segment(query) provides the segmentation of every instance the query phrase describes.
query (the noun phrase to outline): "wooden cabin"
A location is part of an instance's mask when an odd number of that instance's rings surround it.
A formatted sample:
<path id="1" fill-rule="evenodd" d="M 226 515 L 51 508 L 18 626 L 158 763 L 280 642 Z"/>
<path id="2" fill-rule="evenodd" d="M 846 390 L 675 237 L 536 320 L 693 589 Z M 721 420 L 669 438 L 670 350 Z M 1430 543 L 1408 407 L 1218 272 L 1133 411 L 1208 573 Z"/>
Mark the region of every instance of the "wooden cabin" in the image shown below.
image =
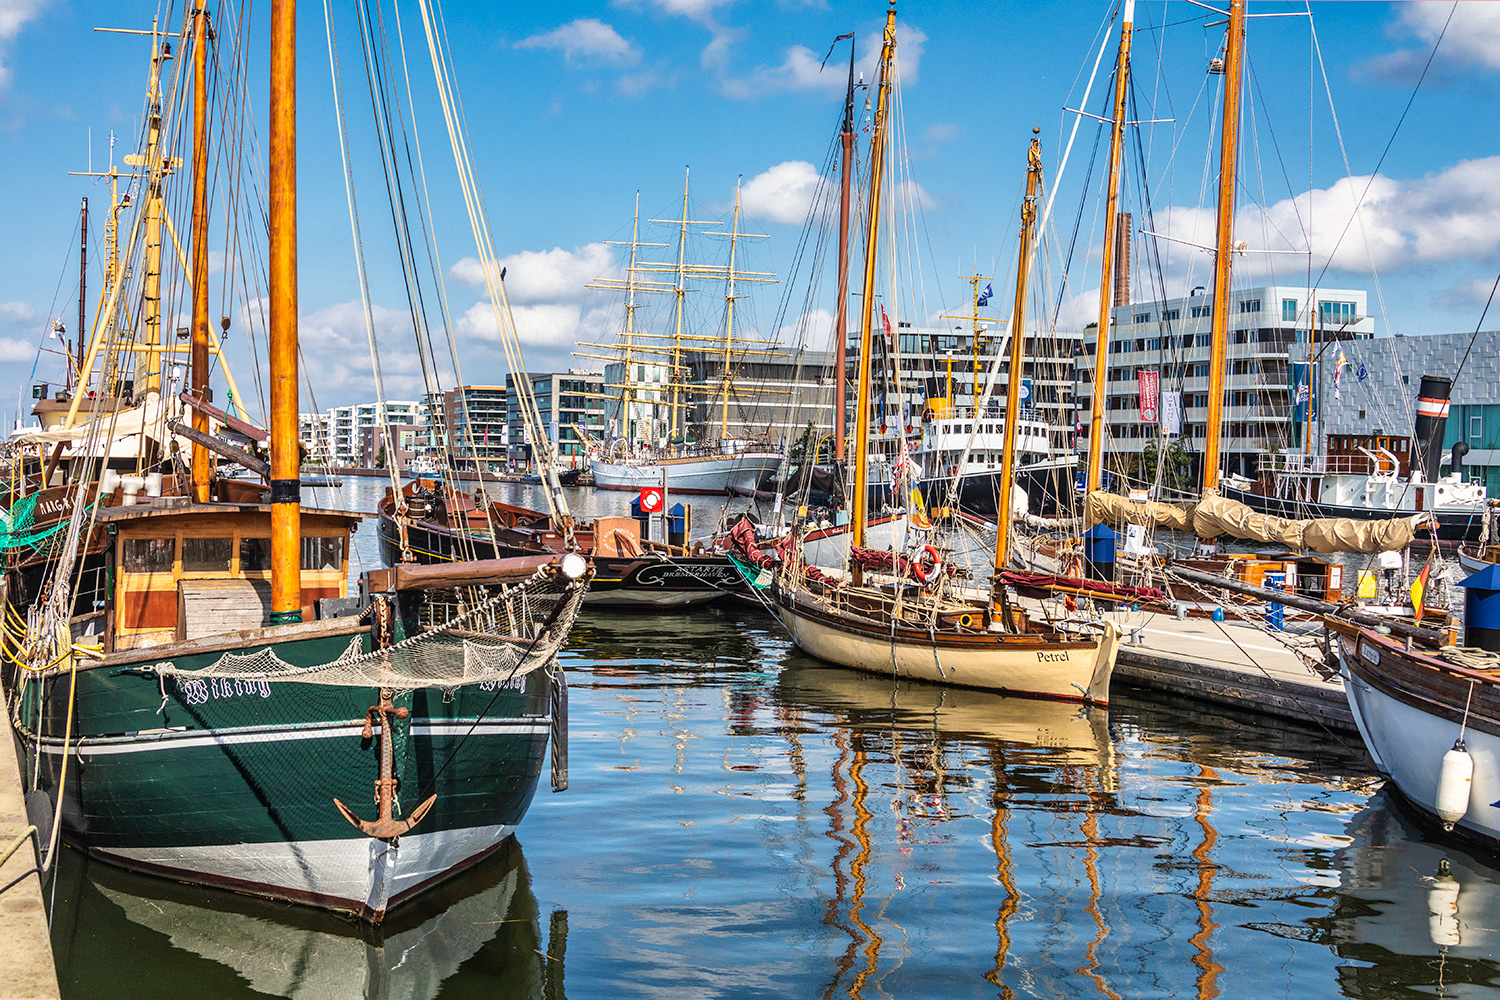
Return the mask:
<path id="1" fill-rule="evenodd" d="M 168 506 L 159 503 L 111 508 L 100 512 L 99 519 L 111 536 L 104 611 L 107 619 L 102 630 L 107 651 L 139 648 L 229 631 L 260 628 L 269 623 L 271 606 L 271 507 L 265 504 L 190 504 L 178 502 Z M 318 600 L 347 597 L 350 535 L 364 516 L 350 512 L 302 508 L 301 591 L 304 620 L 313 620 Z"/>

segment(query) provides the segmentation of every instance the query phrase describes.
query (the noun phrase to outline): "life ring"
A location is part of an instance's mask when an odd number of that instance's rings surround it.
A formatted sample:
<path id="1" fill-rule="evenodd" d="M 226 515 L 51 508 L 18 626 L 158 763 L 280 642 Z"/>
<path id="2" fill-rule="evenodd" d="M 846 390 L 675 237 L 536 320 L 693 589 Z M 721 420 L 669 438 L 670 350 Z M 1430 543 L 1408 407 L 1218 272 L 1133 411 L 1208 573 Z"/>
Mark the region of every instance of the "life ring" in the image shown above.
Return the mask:
<path id="1" fill-rule="evenodd" d="M 974 628 L 980 621 L 979 617 L 969 613 L 964 613 L 958 619 L 958 626 L 965 628 Z"/>
<path id="2" fill-rule="evenodd" d="M 916 578 L 923 583 L 929 582 L 942 573 L 943 565 L 939 552 L 931 545 L 925 545 L 917 558 L 911 562 L 911 571 Z M 931 560 L 930 566 L 923 568 L 922 555 L 930 556 Z"/>

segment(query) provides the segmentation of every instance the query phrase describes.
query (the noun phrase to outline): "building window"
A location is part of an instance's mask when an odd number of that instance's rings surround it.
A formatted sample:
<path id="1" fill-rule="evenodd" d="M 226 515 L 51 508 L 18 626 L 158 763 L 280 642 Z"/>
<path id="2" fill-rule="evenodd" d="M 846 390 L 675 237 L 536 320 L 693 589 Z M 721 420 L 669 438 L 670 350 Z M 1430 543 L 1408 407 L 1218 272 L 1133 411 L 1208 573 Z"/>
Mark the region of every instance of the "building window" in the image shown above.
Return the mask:
<path id="1" fill-rule="evenodd" d="M 1196 346 L 1201 347 L 1207 347 L 1211 345 L 1212 334 L 1200 334 L 1197 338 L 1197 342 Z"/>
<path id="2" fill-rule="evenodd" d="M 1297 317 L 1297 309 L 1298 303 L 1296 299 L 1282 299 L 1283 320 L 1289 322 L 1294 322 Z"/>
<path id="3" fill-rule="evenodd" d="M 1163 311 L 1163 321 L 1174 321 L 1180 318 L 1180 310 L 1176 309 Z"/>
<path id="4" fill-rule="evenodd" d="M 1342 323 L 1352 321 L 1355 317 L 1355 303 L 1349 302 L 1337 302 L 1325 301 L 1319 303 L 1319 312 L 1320 320 L 1327 322 Z"/>
<path id="5" fill-rule="evenodd" d="M 1137 324 L 1150 323 L 1151 316 L 1149 312 L 1146 313 L 1139 313 L 1134 315 L 1133 322 Z"/>
<path id="6" fill-rule="evenodd" d="M 1255 313 L 1261 311 L 1261 299 L 1252 299 L 1242 300 L 1239 305 L 1239 309 L 1240 313 Z"/>
<path id="7" fill-rule="evenodd" d="M 1483 437 L 1483 420 L 1482 415 L 1474 415 L 1470 417 L 1470 422 L 1469 437 L 1479 439 Z"/>

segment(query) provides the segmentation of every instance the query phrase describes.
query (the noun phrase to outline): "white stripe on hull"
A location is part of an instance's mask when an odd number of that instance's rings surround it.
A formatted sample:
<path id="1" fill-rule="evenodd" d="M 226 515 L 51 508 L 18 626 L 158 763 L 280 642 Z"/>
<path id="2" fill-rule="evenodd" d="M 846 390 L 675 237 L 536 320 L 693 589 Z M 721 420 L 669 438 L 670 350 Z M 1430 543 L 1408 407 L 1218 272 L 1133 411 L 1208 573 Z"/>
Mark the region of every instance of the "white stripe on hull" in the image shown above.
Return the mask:
<path id="1" fill-rule="evenodd" d="M 961 648 L 915 642 L 904 642 L 843 630 L 778 604 L 774 612 L 787 628 L 797 646 L 813 656 L 833 664 L 885 676 L 896 676 L 1003 692 L 1107 703 L 1119 632 L 1110 626 L 1096 646 L 1055 647 L 1044 650 L 1006 647 L 998 642 L 989 647 Z"/>
<path id="2" fill-rule="evenodd" d="M 730 485 L 747 489 L 755 488 L 765 473 L 777 468 L 781 460 L 780 454 L 749 452 L 743 454 L 683 461 L 660 465 L 645 463 L 619 463 L 590 459 L 596 487 L 606 489 L 633 490 L 662 485 L 662 477 L 665 470 L 668 491 L 703 493 L 708 494 L 727 492 Z"/>
<path id="3" fill-rule="evenodd" d="M 300 728 L 271 727 L 255 730 L 208 734 L 197 732 L 143 732 L 129 736 L 75 741 L 71 750 L 81 759 L 96 756 L 172 751 L 194 748 L 335 738 L 355 739 L 362 735 L 362 725 L 309 726 Z M 410 729 L 411 736 L 502 736 L 541 735 L 549 732 L 550 717 L 535 717 L 502 722 L 486 721 L 477 724 L 460 720 L 451 723 L 415 724 Z M 64 752 L 62 739 L 48 738 L 36 742 L 38 752 L 61 756 Z M 380 733 L 378 724 L 373 731 Z"/>
<path id="4" fill-rule="evenodd" d="M 1352 674 L 1347 659 L 1349 652 L 1343 639 L 1338 644 L 1346 693 L 1354 719 L 1377 767 L 1390 778 L 1405 797 L 1435 818 L 1439 771 L 1444 754 L 1452 748 L 1460 730 L 1459 724 L 1429 713 L 1390 696 Z M 1457 825 L 1490 840 L 1500 842 L 1500 738 L 1470 727 L 1464 733 L 1465 744 L 1475 763 L 1468 813 Z"/>
<path id="5" fill-rule="evenodd" d="M 315 899 L 324 905 L 378 918 L 397 897 L 471 864 L 515 832 L 509 824 L 424 833 L 416 830 L 403 836 L 395 843 L 369 838 L 225 845 L 99 849 L 96 854 L 125 866 L 169 873 L 188 882 L 227 886 L 262 895 L 303 902 Z"/>

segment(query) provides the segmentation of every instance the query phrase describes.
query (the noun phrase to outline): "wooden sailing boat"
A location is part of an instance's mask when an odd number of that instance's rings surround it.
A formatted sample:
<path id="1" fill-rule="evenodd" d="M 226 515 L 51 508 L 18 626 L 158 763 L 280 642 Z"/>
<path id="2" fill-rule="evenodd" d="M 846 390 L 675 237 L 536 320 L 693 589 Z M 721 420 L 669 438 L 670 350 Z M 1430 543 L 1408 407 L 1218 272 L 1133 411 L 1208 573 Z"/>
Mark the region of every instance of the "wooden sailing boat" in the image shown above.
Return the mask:
<path id="1" fill-rule="evenodd" d="M 377 923 L 389 908 L 493 853 L 516 827 L 534 794 L 562 686 L 554 655 L 566 639 L 588 583 L 588 566 L 578 555 L 398 568 L 364 575 L 358 598 L 347 594 L 348 537 L 363 515 L 302 507 L 299 479 L 294 2 L 273 2 L 269 151 L 271 455 L 268 503 L 214 500 L 207 448 L 192 455 L 192 495 L 90 512 L 77 502 L 46 601 L 7 616 L 20 665 L 11 719 L 27 753 L 26 773 L 50 807 L 48 865 L 62 835 L 99 858 L 150 873 L 351 913 Z M 196 100 L 193 385 L 202 399 L 207 385 L 206 95 L 207 11 L 190 14 Z M 82 542 L 98 524 L 109 529 L 108 574 L 80 575 Z M 361 817 L 373 789 L 377 818 Z M 566 784 L 554 751 L 554 786 Z M 86 470 L 79 470 L 78 497 L 88 489 Z"/>
<path id="2" fill-rule="evenodd" d="M 729 259 L 725 267 L 688 261 L 689 227 L 716 224 L 689 219 L 689 180 L 685 177 L 680 218 L 670 221 L 678 228 L 676 260 L 669 264 L 641 262 L 636 255 L 641 246 L 662 246 L 639 242 L 639 204 L 630 241 L 630 261 L 623 280 L 599 279 L 593 286 L 625 290 L 625 327 L 617 344 L 585 344 L 589 349 L 613 352 L 606 355 L 578 351 L 580 357 L 618 363 L 621 377 L 609 387 L 617 389 L 617 438 L 590 452 L 590 467 L 598 488 L 628 490 L 662 486 L 672 493 L 723 494 L 731 489 L 752 490 L 781 463 L 781 451 L 769 442 L 730 435 L 730 398 L 736 394 L 734 373 L 745 355 L 772 355 L 768 341 L 736 337 L 734 323 L 737 283 L 774 281 L 772 274 L 741 270 L 735 262 L 739 241 L 756 236 L 740 232 L 740 201 L 737 189 L 731 232 L 717 234 L 729 238 Z M 724 330 L 705 333 L 685 330 L 686 299 L 691 279 L 724 280 L 726 308 Z M 651 333 L 635 326 L 638 291 L 668 291 L 674 296 L 671 333 Z M 705 433 L 702 426 L 713 421 L 705 406 L 695 440 L 692 416 L 697 394 L 719 405 L 717 434 Z M 690 369 L 694 362 L 706 368 L 717 362 L 718 370 L 710 385 L 694 379 Z M 641 279 L 641 274 L 671 275 L 671 283 Z M 651 419 L 659 409 L 667 409 L 666 420 Z"/>
<path id="3" fill-rule="evenodd" d="M 929 544 L 912 568 L 897 554 L 887 558 L 894 575 L 884 583 L 865 576 L 864 557 L 871 404 L 871 352 L 877 265 L 896 41 L 894 5 L 888 11 L 880 60 L 870 166 L 858 386 L 855 407 L 851 510 L 851 560 L 846 580 L 808 569 L 794 554 L 777 580 L 773 610 L 801 649 L 832 664 L 882 674 L 1044 697 L 1107 702 L 1118 640 L 1117 630 L 1106 624 L 1089 638 L 1036 626 L 1014 613 L 997 573 L 1008 560 L 1013 447 L 1006 450 L 994 564 L 997 575 L 982 599 L 961 595 L 940 567 L 939 549 Z M 1028 157 L 1027 196 L 1023 204 L 1015 308 L 1011 324 L 1012 372 L 1020 372 L 1024 342 L 1026 287 L 1041 170 L 1039 144 L 1033 139 Z M 1011 378 L 1008 403 L 1012 413 L 1017 408 L 1020 380 Z"/>

